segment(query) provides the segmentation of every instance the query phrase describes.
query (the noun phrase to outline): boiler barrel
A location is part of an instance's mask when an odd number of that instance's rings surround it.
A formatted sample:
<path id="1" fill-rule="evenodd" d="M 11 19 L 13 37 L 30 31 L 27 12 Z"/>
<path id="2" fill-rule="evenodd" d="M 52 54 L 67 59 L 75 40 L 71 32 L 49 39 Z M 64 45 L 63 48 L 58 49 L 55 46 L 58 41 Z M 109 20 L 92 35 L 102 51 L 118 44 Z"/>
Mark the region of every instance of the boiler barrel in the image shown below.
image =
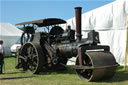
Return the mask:
<path id="1" fill-rule="evenodd" d="M 57 49 L 59 57 L 60 56 L 67 56 L 69 58 L 73 57 L 74 55 L 74 57 L 77 56 L 77 45 L 70 44 L 66 44 L 64 45 L 60 45 L 56 48 L 59 48 Z"/>

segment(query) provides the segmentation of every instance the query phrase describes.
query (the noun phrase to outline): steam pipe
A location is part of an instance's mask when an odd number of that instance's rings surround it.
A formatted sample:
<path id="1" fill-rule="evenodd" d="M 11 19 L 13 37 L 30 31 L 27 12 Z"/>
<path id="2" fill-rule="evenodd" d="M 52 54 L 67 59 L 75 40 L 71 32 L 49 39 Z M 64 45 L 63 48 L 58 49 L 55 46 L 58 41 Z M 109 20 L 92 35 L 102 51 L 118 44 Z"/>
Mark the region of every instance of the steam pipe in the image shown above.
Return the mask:
<path id="1" fill-rule="evenodd" d="M 81 31 L 81 9 L 83 8 L 79 7 L 75 7 L 75 12 L 76 24 L 76 35 L 77 41 L 81 41 L 82 36 Z"/>

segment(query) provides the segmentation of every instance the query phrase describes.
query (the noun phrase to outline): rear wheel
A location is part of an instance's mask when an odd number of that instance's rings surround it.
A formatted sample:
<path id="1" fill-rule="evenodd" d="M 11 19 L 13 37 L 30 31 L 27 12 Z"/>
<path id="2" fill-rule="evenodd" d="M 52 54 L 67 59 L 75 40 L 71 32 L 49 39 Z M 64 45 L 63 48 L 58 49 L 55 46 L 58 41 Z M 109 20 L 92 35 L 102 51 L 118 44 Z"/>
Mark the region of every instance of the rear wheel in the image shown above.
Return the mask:
<path id="1" fill-rule="evenodd" d="M 45 62 L 44 58 L 45 59 L 44 55 L 43 50 L 39 44 L 35 43 L 27 43 L 23 46 L 22 50 L 21 55 L 22 56 L 21 61 L 22 66 L 25 71 L 29 71 L 35 74 L 36 74 L 40 72 L 42 68 L 45 63 Z"/>

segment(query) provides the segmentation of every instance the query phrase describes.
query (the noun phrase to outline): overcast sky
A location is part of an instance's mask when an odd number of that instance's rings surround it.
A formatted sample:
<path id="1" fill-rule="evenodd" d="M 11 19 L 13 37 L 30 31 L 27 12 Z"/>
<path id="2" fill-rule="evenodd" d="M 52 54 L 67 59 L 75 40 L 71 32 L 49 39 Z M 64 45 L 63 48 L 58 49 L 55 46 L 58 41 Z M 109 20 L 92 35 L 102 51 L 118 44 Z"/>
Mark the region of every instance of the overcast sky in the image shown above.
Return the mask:
<path id="1" fill-rule="evenodd" d="M 74 8 L 75 7 L 79 6 L 82 7 L 82 12 L 84 13 L 99 7 L 112 2 L 116 0 L 0 0 L 0 22 L 5 23 L 10 23 L 15 25 L 16 23 L 20 23 L 20 22 L 36 20 L 40 19 L 49 18 L 61 18 L 66 20 L 74 16 L 75 15 Z"/>

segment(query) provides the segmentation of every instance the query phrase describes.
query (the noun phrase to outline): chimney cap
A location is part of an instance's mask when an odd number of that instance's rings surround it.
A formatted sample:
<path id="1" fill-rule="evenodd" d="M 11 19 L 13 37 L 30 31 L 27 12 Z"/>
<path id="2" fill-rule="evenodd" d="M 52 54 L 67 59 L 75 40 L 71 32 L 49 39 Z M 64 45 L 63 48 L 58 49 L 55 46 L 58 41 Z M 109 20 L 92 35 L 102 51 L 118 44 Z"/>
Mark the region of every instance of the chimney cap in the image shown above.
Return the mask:
<path id="1" fill-rule="evenodd" d="M 82 9 L 82 7 L 75 7 L 75 9 Z"/>

